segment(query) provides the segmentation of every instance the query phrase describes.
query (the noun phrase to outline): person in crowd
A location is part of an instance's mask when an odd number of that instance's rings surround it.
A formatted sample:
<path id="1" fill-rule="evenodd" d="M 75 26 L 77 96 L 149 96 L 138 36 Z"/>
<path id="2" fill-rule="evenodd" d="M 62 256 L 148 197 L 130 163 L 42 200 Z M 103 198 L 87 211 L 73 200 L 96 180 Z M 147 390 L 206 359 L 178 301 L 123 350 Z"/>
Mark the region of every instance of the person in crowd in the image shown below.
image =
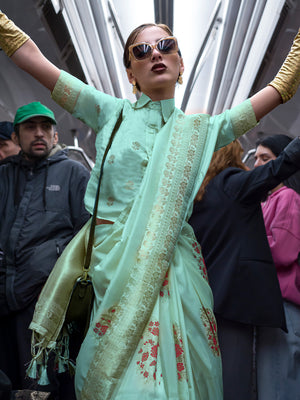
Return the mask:
<path id="1" fill-rule="evenodd" d="M 267 327 L 262 328 L 258 339 L 258 353 L 257 364 L 259 371 L 257 385 L 258 400 L 281 398 L 288 400 L 299 399 L 300 365 L 300 243 L 300 196 L 297 192 L 283 184 L 284 176 L 277 186 L 269 191 L 267 198 L 262 204 L 262 209 L 267 236 L 277 273 L 283 300 L 288 332 L 278 330 L 274 331 Z M 292 140 L 287 135 L 273 135 L 261 139 L 257 143 L 255 158 L 255 170 L 266 167 L 280 159 L 284 146 Z"/>
<path id="2" fill-rule="evenodd" d="M 79 163 L 68 159 L 67 155 L 56 146 L 58 139 L 55 116 L 51 110 L 39 102 L 33 102 L 20 107 L 15 114 L 13 140 L 21 147 L 20 154 L 7 158 L 7 163 L 0 165 L 0 247 L 4 252 L 0 273 L 0 318 L 1 322 L 0 339 L 0 368 L 11 381 L 13 390 L 28 388 L 30 382 L 25 378 L 26 367 L 31 359 L 31 333 L 29 329 L 37 299 L 46 280 L 57 259 L 67 244 L 89 218 L 90 214 L 86 211 L 83 201 L 87 183 L 90 175 L 88 170 Z"/>
<path id="3" fill-rule="evenodd" d="M 0 165 L 8 160 L 6 158 L 15 155 L 19 153 L 20 149 L 19 145 L 15 144 L 11 138 L 12 133 L 14 129 L 13 128 L 13 123 L 11 122 L 5 121 L 1 121 L 0 124 Z M 0 248 L 0 266 L 2 262 L 3 264 L 3 252 Z"/>
<path id="4" fill-rule="evenodd" d="M 271 146 L 272 146 L 273 157 L 277 157 L 280 153 L 286 144 L 287 145 L 293 139 L 288 136 L 283 134 L 278 134 L 266 137 L 263 133 L 264 132 L 259 132 L 261 136 L 262 136 L 264 141 L 268 138 L 268 142 L 272 142 Z M 298 171 L 283 181 L 283 184 L 288 187 L 294 190 L 298 193 L 300 194 L 300 171 Z M 260 139 L 258 139 L 257 146 L 258 146 Z M 273 141 L 273 137 L 277 138 Z M 259 163 L 263 160 L 258 160 Z"/>
<path id="5" fill-rule="evenodd" d="M 214 298 L 214 310 L 217 322 L 220 347 L 222 357 L 224 396 L 225 400 L 237 399 L 250 400 L 255 399 L 256 382 L 255 359 L 255 338 L 260 332 L 260 327 L 268 326 L 271 332 L 286 330 L 286 324 L 279 284 L 267 239 L 261 208 L 261 200 L 284 179 L 288 177 L 300 169 L 300 140 L 297 138 L 282 152 L 278 158 L 267 165 L 250 171 L 241 160 L 243 150 L 239 142 L 235 141 L 214 153 L 208 170 L 196 198 L 193 213 L 189 221 L 201 246 Z"/>
<path id="6" fill-rule="evenodd" d="M 14 142 L 11 138 L 12 133 L 14 129 L 13 128 L 13 123 L 11 122 L 5 121 L 1 121 L 0 124 L 0 162 L 6 158 L 10 156 L 18 154 L 20 150 L 20 146 Z"/>
<path id="7" fill-rule="evenodd" d="M 294 94 L 299 83 L 298 69 L 300 33 L 285 64 L 290 66 L 288 72 L 281 71 L 273 83 L 237 107 L 214 117 L 202 114 L 186 115 L 174 106 L 175 83 L 181 83 L 184 66 L 177 40 L 167 25 L 151 23 L 140 25 L 129 35 L 124 50 L 123 60 L 132 89 L 141 93 L 139 100 L 134 103 L 107 95 L 60 70 L 45 58 L 32 40 L 2 13 L 0 17 L 0 45 L 13 62 L 33 76 L 52 92 L 53 99 L 97 132 L 96 144 L 97 152 L 96 163 L 91 175 L 85 199 L 86 208 L 90 213 L 93 208 L 101 161 L 112 131 L 116 131 L 103 171 L 90 273 L 95 293 L 94 306 L 89 329 L 77 357 L 75 381 L 77 399 L 168 399 L 172 398 L 222 400 L 221 362 L 213 310 L 213 298 L 199 254 L 193 247 L 195 241 L 192 229 L 187 222 L 192 210 L 193 202 L 214 151 L 227 144 L 256 125 L 260 118 Z M 72 241 L 54 268 L 65 272 L 48 280 L 39 300 L 31 327 L 36 337 L 36 350 L 40 356 L 57 340 L 56 330 L 66 311 L 60 312 L 60 318 L 49 325 L 44 315 L 57 309 L 66 310 L 76 275 L 66 281 L 63 277 L 72 272 L 67 260 L 83 246 L 89 226 L 88 223 Z M 56 284 L 56 301 L 45 301 Z M 63 292 L 65 301 L 58 294 Z M 35 356 L 33 363 L 39 359 Z"/>

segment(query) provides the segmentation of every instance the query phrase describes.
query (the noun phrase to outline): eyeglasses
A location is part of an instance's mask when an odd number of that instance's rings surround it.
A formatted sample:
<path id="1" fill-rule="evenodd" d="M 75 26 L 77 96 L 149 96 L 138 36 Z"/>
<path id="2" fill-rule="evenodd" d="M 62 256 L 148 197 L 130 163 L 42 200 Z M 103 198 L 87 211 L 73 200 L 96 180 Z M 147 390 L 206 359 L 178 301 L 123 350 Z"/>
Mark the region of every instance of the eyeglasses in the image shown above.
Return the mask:
<path id="1" fill-rule="evenodd" d="M 149 43 L 143 42 L 134 44 L 129 46 L 129 55 L 137 61 L 144 60 L 151 57 L 154 49 L 157 49 L 160 53 L 165 54 L 172 54 L 178 52 L 178 47 L 177 40 L 174 36 L 171 36 L 160 39 L 156 44 L 153 45 Z"/>

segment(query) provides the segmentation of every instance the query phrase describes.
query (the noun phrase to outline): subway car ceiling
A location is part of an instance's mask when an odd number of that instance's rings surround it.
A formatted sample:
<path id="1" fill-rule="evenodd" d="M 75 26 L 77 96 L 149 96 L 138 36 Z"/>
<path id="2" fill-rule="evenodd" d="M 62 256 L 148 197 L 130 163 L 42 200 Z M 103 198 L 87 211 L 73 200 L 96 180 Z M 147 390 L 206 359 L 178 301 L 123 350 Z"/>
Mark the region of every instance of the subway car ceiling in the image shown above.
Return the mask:
<path id="1" fill-rule="evenodd" d="M 184 83 L 176 88 L 175 104 L 187 113 L 202 112 L 216 114 L 241 102 L 271 81 L 284 60 L 299 27 L 300 15 L 300 0 L 184 0 L 76 0 L 0 0 L 0 8 L 31 36 L 43 52 L 53 63 L 84 81 L 109 94 L 135 101 L 122 62 L 122 53 L 125 40 L 132 29 L 145 22 L 162 22 L 170 26 L 178 40 L 185 64 Z M 64 111 L 52 101 L 47 90 L 25 73 L 21 71 L 0 50 L 0 120 L 12 120 L 17 107 L 32 101 L 40 101 L 52 109 L 57 117 L 60 142 L 70 145 L 79 145 L 93 160 L 95 155 L 94 145 L 95 135 L 88 127 Z M 300 95 L 299 91 L 293 99 L 275 110 L 261 121 L 259 125 L 241 139 L 245 152 L 251 149 L 260 135 L 285 133 L 293 137 L 299 135 L 300 119 Z"/>

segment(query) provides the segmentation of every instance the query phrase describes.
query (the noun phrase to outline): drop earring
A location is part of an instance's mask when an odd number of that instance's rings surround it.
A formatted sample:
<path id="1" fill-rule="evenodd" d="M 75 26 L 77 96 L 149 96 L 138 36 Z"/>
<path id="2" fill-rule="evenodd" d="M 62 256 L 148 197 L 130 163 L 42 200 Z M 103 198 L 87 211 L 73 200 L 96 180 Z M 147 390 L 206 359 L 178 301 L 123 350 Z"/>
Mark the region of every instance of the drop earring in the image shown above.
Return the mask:
<path id="1" fill-rule="evenodd" d="M 180 84 L 183 84 L 182 74 L 180 71 L 177 82 Z"/>
<path id="2" fill-rule="evenodd" d="M 136 83 L 137 82 L 133 81 L 132 86 L 132 92 L 135 96 L 137 93 L 137 88 Z"/>

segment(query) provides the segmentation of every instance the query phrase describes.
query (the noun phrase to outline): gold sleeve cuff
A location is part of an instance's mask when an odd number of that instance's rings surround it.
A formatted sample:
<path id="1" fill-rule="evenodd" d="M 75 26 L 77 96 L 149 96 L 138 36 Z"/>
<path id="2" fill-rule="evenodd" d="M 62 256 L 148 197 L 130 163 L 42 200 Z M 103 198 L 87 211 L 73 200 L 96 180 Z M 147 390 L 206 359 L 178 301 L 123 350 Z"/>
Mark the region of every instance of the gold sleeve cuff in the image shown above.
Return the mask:
<path id="1" fill-rule="evenodd" d="M 275 88 L 280 94 L 284 103 L 292 98 L 296 92 L 300 83 L 300 29 L 295 38 L 291 49 L 282 66 L 273 81 L 268 84 Z"/>
<path id="2" fill-rule="evenodd" d="M 8 19 L 4 13 L 0 12 L 0 46 L 5 53 L 10 57 L 29 39 L 29 36 L 16 26 L 12 21 Z"/>

